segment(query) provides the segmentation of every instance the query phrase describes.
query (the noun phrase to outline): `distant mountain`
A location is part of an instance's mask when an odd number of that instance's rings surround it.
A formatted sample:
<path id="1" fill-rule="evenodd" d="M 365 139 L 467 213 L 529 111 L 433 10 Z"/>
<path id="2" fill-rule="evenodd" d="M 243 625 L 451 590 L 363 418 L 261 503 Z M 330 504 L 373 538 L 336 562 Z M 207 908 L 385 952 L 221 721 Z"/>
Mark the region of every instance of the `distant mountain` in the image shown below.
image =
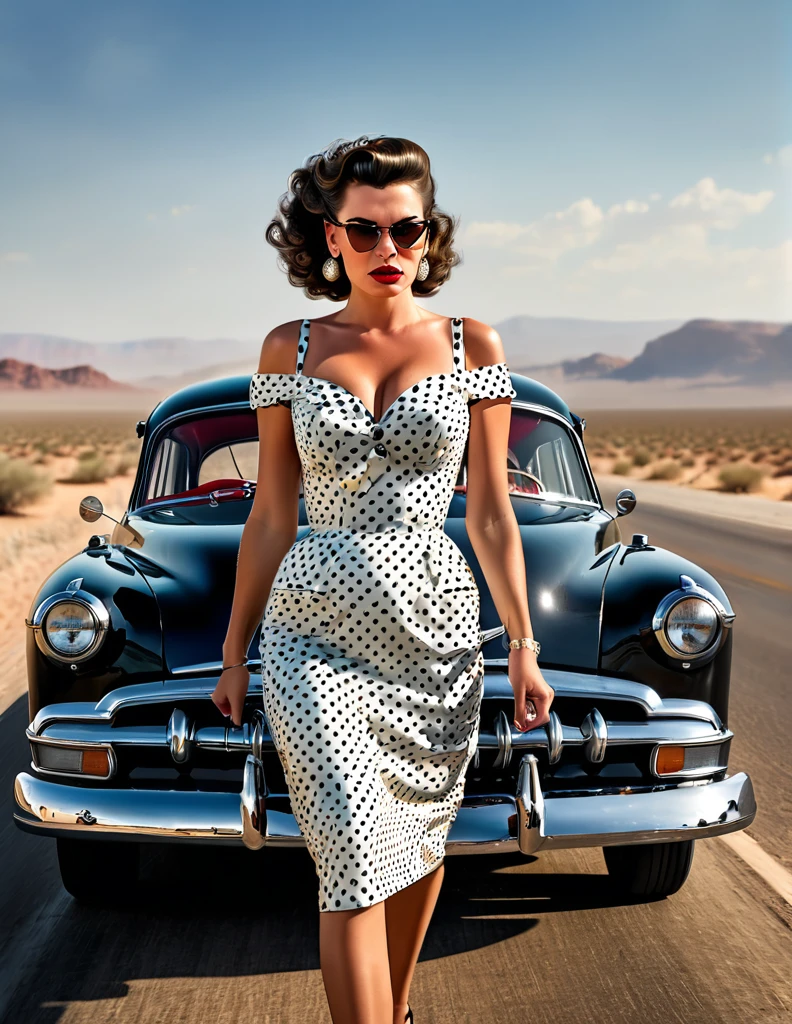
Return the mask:
<path id="1" fill-rule="evenodd" d="M 86 364 L 59 369 L 50 369 L 11 358 L 2 358 L 0 362 L 0 390 L 6 391 L 71 389 L 78 388 L 105 389 L 129 391 L 138 390 L 130 385 L 113 380 L 105 374 Z"/>
<path id="2" fill-rule="evenodd" d="M 752 384 L 792 378 L 792 326 L 778 323 L 697 319 L 688 322 L 678 329 L 647 343 L 641 353 L 626 365 L 612 369 L 604 376 L 631 381 L 673 377 L 693 378 L 712 375 L 733 379 L 737 383 Z"/>
<path id="3" fill-rule="evenodd" d="M 615 321 L 574 318 L 550 318 L 527 316 L 516 316 L 493 324 L 502 338 L 508 362 L 513 367 L 520 365 L 544 365 L 588 356 L 592 353 L 606 353 L 631 359 L 639 353 L 647 341 L 678 328 L 685 322 L 681 319 L 630 321 Z"/>
<path id="4" fill-rule="evenodd" d="M 598 352 L 590 356 L 575 360 L 563 360 L 561 365 L 564 375 L 570 377 L 592 377 L 597 378 L 612 375 L 612 371 L 629 364 L 630 360 L 624 357 L 605 354 Z"/>
<path id="5" fill-rule="evenodd" d="M 168 378 L 202 379 L 205 372 L 222 377 L 222 365 L 248 368 L 231 370 L 227 373 L 254 372 L 266 330 L 262 329 L 261 338 L 250 341 L 223 338 L 199 341 L 181 337 L 165 337 L 113 342 L 86 342 L 62 336 L 28 333 L 0 333 L 0 358 L 11 358 L 52 369 L 86 363 L 118 380 L 136 384 L 146 381 L 160 382 Z M 682 320 L 615 321 L 517 316 L 493 324 L 502 336 L 510 365 L 515 367 L 549 361 L 584 357 L 593 352 L 606 352 L 629 358 L 638 354 L 647 341 L 679 326 Z M 224 363 L 218 364 L 218 354 Z"/>
<path id="6" fill-rule="evenodd" d="M 189 372 L 216 361 L 219 353 L 230 361 L 247 361 L 252 365 L 257 363 L 262 341 L 240 341 L 232 339 L 192 340 L 188 338 L 155 338 L 117 342 L 86 342 L 59 336 L 25 333 L 0 333 L 0 358 L 11 358 L 51 369 L 78 364 L 87 364 L 117 380 L 131 381 L 135 378 L 156 374 L 164 376 Z"/>
<path id="7" fill-rule="evenodd" d="M 715 380 L 734 385 L 754 385 L 792 379 L 792 326 L 780 323 L 697 319 L 646 343 L 640 353 L 632 360 L 599 352 L 583 359 L 558 361 L 514 369 L 531 376 L 559 376 L 565 379 L 595 378 L 637 382 L 660 378 L 693 380 Z"/>

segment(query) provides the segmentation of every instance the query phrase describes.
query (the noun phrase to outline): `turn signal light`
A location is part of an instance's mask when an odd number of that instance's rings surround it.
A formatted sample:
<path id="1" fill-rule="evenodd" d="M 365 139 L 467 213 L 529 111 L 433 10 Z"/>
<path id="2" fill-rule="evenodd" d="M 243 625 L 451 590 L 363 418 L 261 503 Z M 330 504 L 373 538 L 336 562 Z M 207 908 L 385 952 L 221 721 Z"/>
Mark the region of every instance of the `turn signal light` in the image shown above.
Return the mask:
<path id="1" fill-rule="evenodd" d="M 683 770 L 685 766 L 685 748 L 681 746 L 662 745 L 658 750 L 656 765 L 657 774 L 666 774 L 675 773 Z"/>
<path id="2" fill-rule="evenodd" d="M 65 774 L 110 777 L 112 768 L 110 753 L 107 748 L 82 748 L 71 745 L 59 746 L 55 744 L 37 742 L 31 744 L 35 765 L 43 770 Z"/>

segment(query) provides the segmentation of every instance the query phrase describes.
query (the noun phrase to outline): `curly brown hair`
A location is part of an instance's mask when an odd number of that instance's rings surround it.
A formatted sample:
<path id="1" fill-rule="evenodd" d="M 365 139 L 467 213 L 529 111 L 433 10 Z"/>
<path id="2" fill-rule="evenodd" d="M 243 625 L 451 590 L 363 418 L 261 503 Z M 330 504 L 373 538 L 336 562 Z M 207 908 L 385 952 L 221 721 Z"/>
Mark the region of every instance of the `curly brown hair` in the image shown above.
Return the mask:
<path id="1" fill-rule="evenodd" d="M 292 285 L 303 288 L 306 295 L 312 299 L 327 298 L 338 302 L 349 297 L 352 287 L 340 260 L 340 277 L 334 282 L 327 281 L 320 271 L 329 254 L 323 220 L 337 220 L 348 183 L 355 182 L 381 188 L 393 182 L 412 184 L 422 199 L 424 217 L 431 220 L 427 256 L 430 266 L 429 276 L 423 281 L 413 281 L 413 295 L 429 296 L 435 294 L 450 276 L 451 268 L 462 261 L 451 245 L 458 220 L 440 210 L 435 203 L 436 183 L 431 173 L 428 155 L 421 146 L 407 139 L 382 136 L 372 138 L 364 135 L 353 141 L 338 139 L 323 151 L 308 158 L 304 165 L 290 173 L 287 190 L 278 200 L 278 211 L 265 232 L 266 241 L 279 250 L 278 263 L 285 270 Z"/>

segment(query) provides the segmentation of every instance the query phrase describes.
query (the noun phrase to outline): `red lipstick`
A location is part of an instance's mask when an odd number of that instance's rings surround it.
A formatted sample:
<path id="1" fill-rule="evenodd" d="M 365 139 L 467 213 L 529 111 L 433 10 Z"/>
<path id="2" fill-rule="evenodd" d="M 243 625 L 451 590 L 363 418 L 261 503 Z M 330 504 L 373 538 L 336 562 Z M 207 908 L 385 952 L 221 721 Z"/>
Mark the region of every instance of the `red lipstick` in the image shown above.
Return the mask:
<path id="1" fill-rule="evenodd" d="M 369 276 L 371 276 L 382 283 L 388 284 L 397 282 L 402 275 L 403 277 L 403 272 L 394 266 L 388 265 L 383 265 L 370 272 Z"/>

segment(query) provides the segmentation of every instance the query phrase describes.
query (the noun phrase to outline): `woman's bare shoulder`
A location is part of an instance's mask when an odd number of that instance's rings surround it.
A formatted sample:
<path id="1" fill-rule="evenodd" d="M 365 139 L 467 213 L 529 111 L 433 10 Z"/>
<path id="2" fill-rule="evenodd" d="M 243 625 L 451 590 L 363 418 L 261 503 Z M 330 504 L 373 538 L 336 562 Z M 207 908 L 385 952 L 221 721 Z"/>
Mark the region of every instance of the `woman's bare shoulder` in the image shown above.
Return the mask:
<path id="1" fill-rule="evenodd" d="M 464 325 L 464 341 L 466 356 L 466 362 L 469 368 L 475 368 L 480 366 L 494 364 L 505 361 L 505 354 L 502 340 L 496 329 L 481 321 L 471 318 L 465 317 L 463 321 Z"/>
<path id="2" fill-rule="evenodd" d="M 258 368 L 258 373 L 294 373 L 297 359 L 297 350 L 302 320 L 293 320 L 278 325 L 268 332 L 262 344 Z"/>

